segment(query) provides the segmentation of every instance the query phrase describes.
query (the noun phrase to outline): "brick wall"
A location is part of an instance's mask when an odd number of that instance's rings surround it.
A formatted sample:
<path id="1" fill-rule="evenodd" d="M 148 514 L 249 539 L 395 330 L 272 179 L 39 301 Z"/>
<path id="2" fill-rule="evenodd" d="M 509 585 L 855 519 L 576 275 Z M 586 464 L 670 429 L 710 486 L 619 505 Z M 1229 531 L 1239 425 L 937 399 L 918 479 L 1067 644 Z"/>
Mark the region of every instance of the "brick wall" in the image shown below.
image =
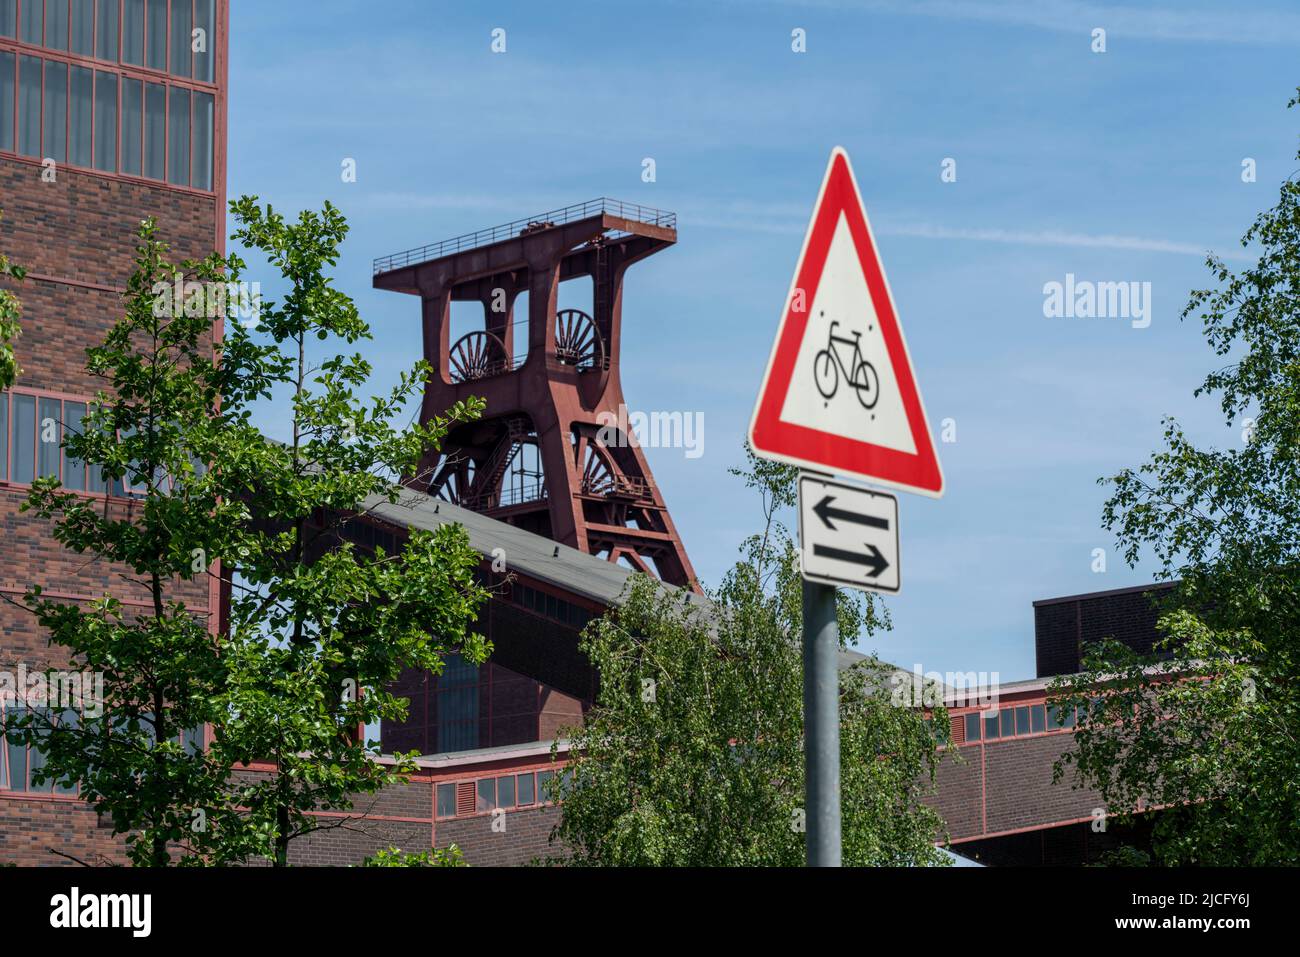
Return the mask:
<path id="1" fill-rule="evenodd" d="M 1143 654 L 1149 654 L 1158 636 L 1156 625 L 1157 612 L 1151 597 L 1164 595 L 1172 586 L 1168 583 L 1039 602 L 1034 604 L 1037 677 L 1044 677 L 1075 673 L 1080 670 L 1081 647 L 1086 644 L 1112 638 Z"/>

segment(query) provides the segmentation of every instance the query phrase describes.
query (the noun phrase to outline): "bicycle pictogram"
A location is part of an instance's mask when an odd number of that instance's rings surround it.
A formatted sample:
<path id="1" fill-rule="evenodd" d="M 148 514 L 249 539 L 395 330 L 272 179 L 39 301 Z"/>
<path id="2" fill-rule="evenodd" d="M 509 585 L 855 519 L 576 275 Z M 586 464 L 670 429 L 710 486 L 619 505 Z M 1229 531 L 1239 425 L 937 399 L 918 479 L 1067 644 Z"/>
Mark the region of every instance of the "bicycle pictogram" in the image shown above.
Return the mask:
<path id="1" fill-rule="evenodd" d="M 837 394 L 841 375 L 855 392 L 861 405 L 869 410 L 875 406 L 879 398 L 879 380 L 874 366 L 863 358 L 861 348 L 861 332 L 854 331 L 851 338 L 834 334 L 839 321 L 831 321 L 827 346 L 814 357 L 814 375 L 817 387 L 823 398 L 829 402 Z M 852 346 L 852 357 L 847 367 L 837 346 Z"/>

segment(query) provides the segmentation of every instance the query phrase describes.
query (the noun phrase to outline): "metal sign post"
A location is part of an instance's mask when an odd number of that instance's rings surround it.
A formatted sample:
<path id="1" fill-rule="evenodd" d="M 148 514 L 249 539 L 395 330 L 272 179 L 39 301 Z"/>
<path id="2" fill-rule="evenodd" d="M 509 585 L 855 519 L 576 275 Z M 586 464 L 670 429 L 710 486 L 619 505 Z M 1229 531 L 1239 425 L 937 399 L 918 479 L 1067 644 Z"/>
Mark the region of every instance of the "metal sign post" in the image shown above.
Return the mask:
<path id="1" fill-rule="evenodd" d="M 839 649 L 835 586 L 805 579 L 803 588 L 805 753 L 806 779 L 806 858 L 808 866 L 837 867 L 841 865 L 841 823 L 838 653 Z"/>

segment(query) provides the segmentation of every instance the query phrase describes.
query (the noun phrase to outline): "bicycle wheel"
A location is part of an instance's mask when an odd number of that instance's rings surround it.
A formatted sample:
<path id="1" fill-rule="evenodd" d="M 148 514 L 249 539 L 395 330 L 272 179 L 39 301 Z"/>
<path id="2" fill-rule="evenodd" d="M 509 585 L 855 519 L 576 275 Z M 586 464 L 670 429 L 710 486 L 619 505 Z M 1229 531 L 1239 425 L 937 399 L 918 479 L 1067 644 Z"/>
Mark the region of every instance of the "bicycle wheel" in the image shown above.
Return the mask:
<path id="1" fill-rule="evenodd" d="M 872 409 L 876 404 L 879 398 L 879 383 L 878 376 L 873 366 L 868 361 L 862 360 L 855 369 L 853 385 L 860 403 L 865 409 Z"/>
<path id="2" fill-rule="evenodd" d="M 829 400 L 835 396 L 838 386 L 838 371 L 834 357 L 828 349 L 817 353 L 814 359 L 814 375 L 817 387 L 823 398 Z"/>

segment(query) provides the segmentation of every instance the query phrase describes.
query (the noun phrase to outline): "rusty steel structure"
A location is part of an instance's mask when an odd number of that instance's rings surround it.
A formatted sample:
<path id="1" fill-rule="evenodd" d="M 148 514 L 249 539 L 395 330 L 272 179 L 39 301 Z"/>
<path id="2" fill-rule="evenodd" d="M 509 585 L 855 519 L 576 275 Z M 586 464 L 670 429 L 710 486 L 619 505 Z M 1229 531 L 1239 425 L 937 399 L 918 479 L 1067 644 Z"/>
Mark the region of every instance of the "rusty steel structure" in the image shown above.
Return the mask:
<path id="1" fill-rule="evenodd" d="M 423 397 L 421 420 L 426 422 L 460 400 L 479 395 L 487 402 L 483 419 L 455 427 L 442 446 L 407 482 L 433 495 L 615 562 L 622 562 L 670 583 L 698 589 L 691 564 L 636 438 L 619 428 L 627 419 L 619 369 L 623 278 L 629 266 L 676 242 L 676 214 L 602 198 L 375 260 L 373 286 L 421 298 L 424 357 L 434 370 Z M 482 304 L 483 325 L 451 341 L 451 309 L 454 301 Z M 558 308 L 560 284 L 589 276 L 592 292 L 590 308 Z M 526 292 L 527 309 L 515 316 L 517 299 Z"/>

